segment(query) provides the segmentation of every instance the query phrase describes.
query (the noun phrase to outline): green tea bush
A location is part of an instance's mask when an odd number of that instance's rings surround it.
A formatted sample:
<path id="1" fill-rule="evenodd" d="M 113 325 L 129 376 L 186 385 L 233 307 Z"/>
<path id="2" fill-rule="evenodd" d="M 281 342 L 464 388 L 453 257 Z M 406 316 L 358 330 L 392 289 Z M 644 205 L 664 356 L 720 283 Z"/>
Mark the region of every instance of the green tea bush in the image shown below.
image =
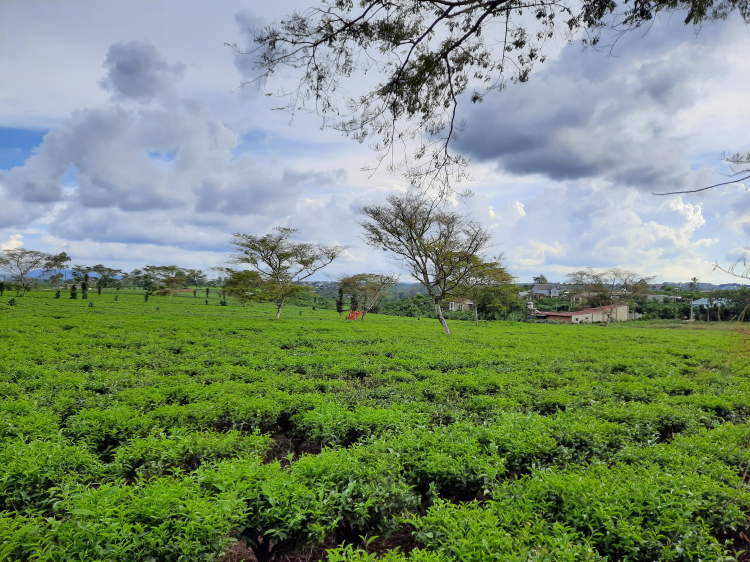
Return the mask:
<path id="1" fill-rule="evenodd" d="M 197 469 L 203 463 L 229 458 L 245 456 L 260 457 L 267 451 L 271 438 L 259 434 L 245 435 L 236 431 L 216 434 L 208 432 L 204 433 L 176 429 L 167 434 L 150 435 L 144 438 L 132 440 L 126 444 L 118 447 L 115 451 L 111 469 L 118 475 L 132 479 L 136 474 L 145 477 L 163 476 L 175 470 L 190 471 Z"/>
<path id="2" fill-rule="evenodd" d="M 32 555 L 42 560 L 104 560 L 121 562 L 152 561 L 183 562 L 219 560 L 230 541 L 228 534 L 242 515 L 241 502 L 229 494 L 220 494 L 216 497 L 207 497 L 194 482 L 187 480 L 178 481 L 170 478 L 151 481 L 138 481 L 130 485 L 120 481 L 104 484 L 96 488 L 70 486 L 60 492 L 60 500 L 55 506 L 55 518 L 48 519 L 50 532 L 45 535 L 40 549 Z"/>
<path id="3" fill-rule="evenodd" d="M 46 519 L 39 515 L 24 515 L 14 512 L 0 512 L 0 560 L 16 562 L 30 560 L 32 556 L 36 556 L 40 559 L 51 559 L 45 555 L 39 556 L 44 549 L 42 545 L 47 542 L 51 531 L 49 523 Z"/>
<path id="4" fill-rule="evenodd" d="M 40 290 L 27 296 L 21 315 L 6 306 L 0 326 L 0 560 L 222 561 L 231 541 L 246 542 L 260 562 L 313 552 L 333 543 L 328 559 L 445 562 L 449 560 L 728 560 L 740 557 L 741 533 L 748 535 L 748 483 L 742 479 L 749 457 L 750 377 L 727 351 L 726 331 L 622 322 L 610 327 L 455 321 L 450 339 L 423 319 L 368 314 L 365 322 L 344 322 L 321 306 L 275 320 L 272 305 L 256 304 L 206 307 L 192 296 L 177 293 L 153 307 L 137 292 L 121 291 L 116 307 L 102 306 L 95 312 Z M 393 533 L 409 552 L 376 553 Z M 365 549 L 361 537 L 381 537 Z"/>
<path id="5" fill-rule="evenodd" d="M 6 440 L 0 444 L 0 510 L 12 510 L 23 512 L 32 509 L 49 509 L 55 500 L 55 494 L 51 493 L 52 489 L 61 486 L 66 482 L 79 481 L 85 482 L 96 481 L 102 476 L 102 466 L 98 459 L 83 447 L 69 444 L 62 440 L 25 442 L 20 440 Z"/>
<path id="6" fill-rule="evenodd" d="M 154 426 L 153 420 L 146 416 L 136 411 L 126 407 L 116 407 L 103 410 L 93 409 L 87 409 L 81 411 L 67 420 L 63 433 L 70 438 L 85 444 L 98 454 L 103 455 L 110 455 L 114 449 L 136 437 L 146 437 Z"/>
<path id="7" fill-rule="evenodd" d="M 288 471 L 282 470 L 277 462 L 265 465 L 253 460 L 233 461 L 222 461 L 214 467 L 203 467 L 199 469 L 198 480 L 203 490 L 212 495 L 229 493 L 233 497 L 244 502 L 243 520 L 236 524 L 235 530 L 239 538 L 245 541 L 252 550 L 259 562 L 266 562 L 281 552 L 293 551 L 308 543 L 316 544 L 322 541 L 326 534 L 334 530 L 338 522 L 336 510 L 328 501 L 328 491 L 322 488 L 313 490 L 303 482 L 296 481 Z"/>
<path id="8" fill-rule="evenodd" d="M 530 556 L 548 560 L 600 559 L 605 556 L 621 560 L 687 560 L 724 558 L 728 551 L 714 536 L 715 530 L 729 531 L 737 525 L 750 505 L 750 496 L 709 478 L 691 473 L 677 475 L 661 473 L 652 465 L 607 467 L 596 465 L 583 470 L 557 472 L 541 471 L 516 483 L 506 483 L 494 489 L 494 500 L 481 505 L 469 504 L 454 505 L 438 500 L 425 517 L 407 519 L 415 528 L 418 542 L 427 548 L 461 560 L 506 559 L 523 560 Z"/>
<path id="9" fill-rule="evenodd" d="M 33 402 L 26 400 L 9 400 L 0 402 L 0 439 L 11 438 L 22 439 L 28 441 L 35 439 L 43 439 L 55 436 L 60 430 L 58 417 L 55 413 L 45 409 L 40 411 Z"/>
<path id="10" fill-rule="evenodd" d="M 519 498 L 512 498 L 504 501 L 494 501 L 482 506 L 474 504 L 451 504 L 439 499 L 424 517 L 407 519 L 414 527 L 416 540 L 429 552 L 436 553 L 436 560 L 460 560 L 470 562 L 481 562 L 486 560 L 524 562 L 529 560 L 546 562 L 592 560 L 606 560 L 607 558 L 597 553 L 582 534 L 556 521 L 546 522 L 535 512 L 535 503 Z"/>
<path id="11" fill-rule="evenodd" d="M 394 457 L 398 462 L 404 479 L 427 499 L 428 492 L 430 497 L 436 493 L 464 498 L 472 498 L 495 483 L 497 479 L 505 473 L 503 458 L 497 454 L 497 450 L 487 446 L 486 442 L 482 442 L 474 427 L 469 423 L 432 429 L 424 428 L 413 428 L 395 433 L 375 442 L 370 448 L 383 458 Z"/>

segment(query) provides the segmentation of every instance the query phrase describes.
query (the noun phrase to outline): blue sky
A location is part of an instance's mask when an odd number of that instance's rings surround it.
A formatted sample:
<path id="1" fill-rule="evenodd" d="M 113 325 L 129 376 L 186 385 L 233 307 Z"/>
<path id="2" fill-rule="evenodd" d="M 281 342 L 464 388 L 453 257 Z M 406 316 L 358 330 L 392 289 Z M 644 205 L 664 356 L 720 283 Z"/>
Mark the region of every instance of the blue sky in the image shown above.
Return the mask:
<path id="1" fill-rule="evenodd" d="M 0 169 L 8 170 L 17 166 L 22 166 L 25 161 L 30 157 L 33 149 L 41 145 L 44 135 L 49 131 L 45 130 L 22 129 L 7 127 L 0 127 Z"/>
<path id="2" fill-rule="evenodd" d="M 256 89 L 237 87 L 252 74 L 248 60 L 233 53 L 224 43 L 249 44 L 248 25 L 267 23 L 302 3 L 156 1 L 51 3 L 33 0 L 0 4 L 0 201 L 0 248 L 22 246 L 53 252 L 66 251 L 80 264 L 102 263 L 127 270 L 149 264 L 175 264 L 208 269 L 225 261 L 232 232 L 262 232 L 279 225 L 296 227 L 304 240 L 352 245 L 346 260 L 330 268 L 331 275 L 346 271 L 391 271 L 398 267 L 360 242 L 356 209 L 407 188 L 403 177 L 380 171 L 371 176 L 361 170 L 376 158 L 367 147 L 320 128 L 315 116 L 290 116 L 272 108 L 280 103 Z M 540 273 L 559 280 L 578 267 L 627 267 L 663 280 L 731 281 L 711 266 L 737 257 L 750 232 L 750 197 L 743 184 L 694 195 L 655 197 L 650 193 L 703 186 L 724 180 L 729 168 L 719 160 L 723 150 L 750 151 L 750 116 L 742 111 L 750 85 L 750 30 L 738 18 L 694 30 L 675 17 L 658 19 L 649 33 L 624 36 L 614 53 L 583 51 L 577 43 L 554 45 L 547 64 L 537 67 L 528 84 L 512 85 L 475 106 L 460 107 L 468 127 L 455 147 L 471 160 L 471 198 L 455 204 L 494 230 L 496 252 L 503 252 L 510 271 L 524 281 Z M 271 88 L 283 87 L 292 77 L 283 72 Z"/>

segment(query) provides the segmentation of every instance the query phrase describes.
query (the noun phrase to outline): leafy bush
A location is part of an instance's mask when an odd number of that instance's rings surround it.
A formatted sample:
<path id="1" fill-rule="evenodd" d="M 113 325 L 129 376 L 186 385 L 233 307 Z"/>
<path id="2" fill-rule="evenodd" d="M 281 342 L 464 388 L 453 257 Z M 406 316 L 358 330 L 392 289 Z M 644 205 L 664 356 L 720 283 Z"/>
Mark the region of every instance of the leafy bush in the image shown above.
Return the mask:
<path id="1" fill-rule="evenodd" d="M 252 435 L 244 435 L 236 431 L 218 434 L 212 433 L 197 433 L 181 430 L 173 430 L 168 434 L 151 435 L 145 438 L 133 440 L 117 448 L 114 454 L 112 469 L 117 474 L 130 478 L 138 474 L 145 477 L 162 476 L 174 470 L 192 471 L 198 468 L 202 463 L 241 456 L 261 456 L 269 446 L 270 438 L 256 433 Z"/>
<path id="2" fill-rule="evenodd" d="M 739 555 L 726 540 L 747 533 L 748 485 L 740 479 L 749 461 L 750 381 L 739 368 L 728 362 L 726 332 L 623 323 L 606 330 L 590 326 L 455 323 L 453 337 L 445 338 L 425 320 L 370 314 L 364 323 L 341 322 L 332 309 L 270 322 L 275 312 L 270 305 L 203 307 L 191 296 L 176 293 L 161 311 L 142 301 L 140 293 L 121 292 L 117 306 L 91 312 L 41 290 L 28 296 L 23 315 L 6 311 L 0 337 L 0 558 L 26 560 L 220 561 L 232 539 L 247 542 L 261 562 L 335 542 L 328 559 L 445 562 L 449 560 L 712 560 Z M 360 538 L 413 532 L 419 548 L 378 556 L 360 547 Z"/>
<path id="3" fill-rule="evenodd" d="M 26 511 L 30 509 L 50 508 L 55 499 L 52 489 L 74 481 L 96 481 L 102 474 L 102 467 L 97 458 L 84 448 L 61 441 L 33 441 L 29 443 L 18 440 L 9 440 L 0 444 L 0 510 Z"/>

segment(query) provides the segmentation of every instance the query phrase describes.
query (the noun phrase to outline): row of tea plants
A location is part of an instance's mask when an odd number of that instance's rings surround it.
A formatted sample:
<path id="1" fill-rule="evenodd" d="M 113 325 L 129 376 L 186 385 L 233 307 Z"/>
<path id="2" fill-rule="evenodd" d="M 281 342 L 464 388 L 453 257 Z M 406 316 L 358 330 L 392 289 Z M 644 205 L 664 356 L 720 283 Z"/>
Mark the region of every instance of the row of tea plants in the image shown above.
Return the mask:
<path id="1" fill-rule="evenodd" d="M 734 560 L 750 545 L 750 494 L 748 487 L 750 379 L 731 359 L 732 333 L 718 330 L 548 325 L 454 323 L 454 336 L 444 337 L 426 320 L 368 315 L 365 322 L 345 322 L 332 311 L 306 309 L 276 321 L 270 307 L 207 307 L 195 299 L 147 302 L 135 294 L 97 301 L 96 306 L 33 292 L 11 308 L 0 300 L 0 560 L 46 560 L 187 561 L 220 560 L 240 542 L 264 562 L 303 551 L 332 561 L 637 560 Z M 407 537 L 402 548 L 384 552 L 372 547 L 392 536 Z"/>

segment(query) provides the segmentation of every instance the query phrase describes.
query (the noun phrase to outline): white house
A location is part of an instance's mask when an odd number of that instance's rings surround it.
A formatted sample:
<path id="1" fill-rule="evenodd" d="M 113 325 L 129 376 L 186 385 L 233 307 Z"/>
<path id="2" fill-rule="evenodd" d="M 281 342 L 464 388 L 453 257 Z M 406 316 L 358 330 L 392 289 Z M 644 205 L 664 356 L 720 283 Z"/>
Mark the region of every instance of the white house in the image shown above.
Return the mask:
<path id="1" fill-rule="evenodd" d="M 473 309 L 474 302 L 468 299 L 458 299 L 449 301 L 449 311 L 468 311 Z"/>
<path id="2" fill-rule="evenodd" d="M 536 284 L 532 287 L 531 291 L 534 296 L 549 297 L 558 297 L 560 293 L 559 292 L 559 287 L 555 285 L 551 284 Z"/>
<path id="3" fill-rule="evenodd" d="M 572 323 L 587 323 L 606 322 L 609 316 L 611 316 L 611 321 L 626 321 L 630 320 L 629 309 L 628 305 L 606 305 L 602 307 L 590 308 L 574 312 L 561 312 L 543 311 L 538 313 L 549 319 L 554 319 Z"/>

